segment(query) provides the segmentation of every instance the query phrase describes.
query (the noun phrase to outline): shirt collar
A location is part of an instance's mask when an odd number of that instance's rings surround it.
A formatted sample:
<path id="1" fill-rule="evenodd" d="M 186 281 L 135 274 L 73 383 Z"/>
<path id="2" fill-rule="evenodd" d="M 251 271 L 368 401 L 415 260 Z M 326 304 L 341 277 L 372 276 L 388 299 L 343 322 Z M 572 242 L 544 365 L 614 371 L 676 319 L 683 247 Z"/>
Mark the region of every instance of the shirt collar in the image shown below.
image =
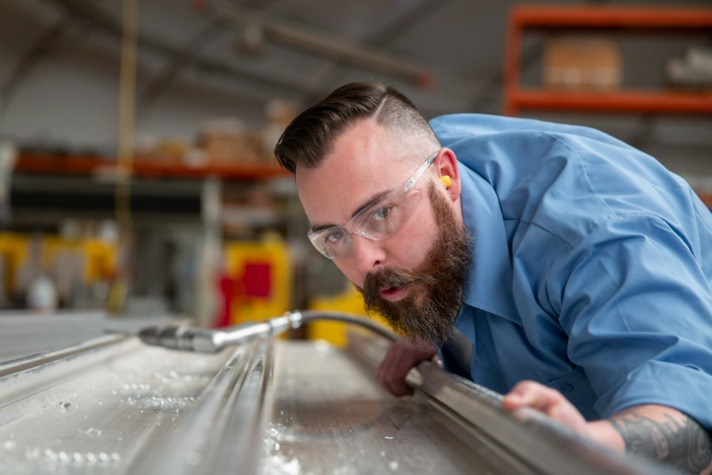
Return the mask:
<path id="1" fill-rule="evenodd" d="M 512 297 L 512 267 L 504 221 L 498 199 L 491 184 L 460 162 L 459 168 L 462 187 L 461 196 L 463 219 L 466 227 L 474 239 L 473 262 L 469 269 L 463 296 L 463 302 L 468 305 L 505 318 L 516 323 L 522 323 Z"/>

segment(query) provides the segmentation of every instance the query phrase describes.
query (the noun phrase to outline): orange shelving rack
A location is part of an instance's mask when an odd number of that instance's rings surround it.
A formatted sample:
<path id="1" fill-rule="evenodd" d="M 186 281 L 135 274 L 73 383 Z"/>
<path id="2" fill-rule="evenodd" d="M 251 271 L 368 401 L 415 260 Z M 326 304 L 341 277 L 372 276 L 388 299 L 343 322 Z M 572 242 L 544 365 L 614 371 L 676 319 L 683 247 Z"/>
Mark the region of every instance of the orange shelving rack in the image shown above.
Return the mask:
<path id="1" fill-rule="evenodd" d="M 712 114 L 712 93 L 679 91 L 642 90 L 596 91 L 589 92 L 548 90 L 543 88 L 521 88 L 520 83 L 521 45 L 526 28 L 547 29 L 609 29 L 652 30 L 668 33 L 692 30 L 712 32 L 712 8 L 594 7 L 517 6 L 511 9 L 507 34 L 504 83 L 504 113 L 513 117 L 523 109 L 644 113 L 671 113 Z"/>

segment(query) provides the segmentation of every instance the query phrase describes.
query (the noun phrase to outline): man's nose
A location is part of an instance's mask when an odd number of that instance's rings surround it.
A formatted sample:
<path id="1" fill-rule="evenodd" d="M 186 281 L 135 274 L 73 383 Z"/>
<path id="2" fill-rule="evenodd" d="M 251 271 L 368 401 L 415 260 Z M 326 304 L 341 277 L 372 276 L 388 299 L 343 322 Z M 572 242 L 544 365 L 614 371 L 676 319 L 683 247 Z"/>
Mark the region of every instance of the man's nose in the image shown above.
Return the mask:
<path id="1" fill-rule="evenodd" d="M 354 233 L 351 235 L 353 252 L 359 271 L 365 273 L 372 272 L 385 263 L 386 255 L 384 247 L 380 241 L 375 241 Z"/>

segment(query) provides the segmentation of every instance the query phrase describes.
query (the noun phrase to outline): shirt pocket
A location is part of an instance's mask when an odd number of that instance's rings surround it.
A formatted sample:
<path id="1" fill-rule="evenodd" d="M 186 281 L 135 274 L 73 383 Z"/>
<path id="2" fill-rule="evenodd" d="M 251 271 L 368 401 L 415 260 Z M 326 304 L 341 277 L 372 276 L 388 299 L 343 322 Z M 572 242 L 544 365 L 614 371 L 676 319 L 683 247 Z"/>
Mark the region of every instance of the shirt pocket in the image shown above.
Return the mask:
<path id="1" fill-rule="evenodd" d="M 595 420 L 600 418 L 600 415 L 595 411 L 594 406 L 597 398 L 591 387 L 583 367 L 578 366 L 563 377 L 545 383 L 547 386 L 560 392 L 576 407 L 587 420 Z"/>

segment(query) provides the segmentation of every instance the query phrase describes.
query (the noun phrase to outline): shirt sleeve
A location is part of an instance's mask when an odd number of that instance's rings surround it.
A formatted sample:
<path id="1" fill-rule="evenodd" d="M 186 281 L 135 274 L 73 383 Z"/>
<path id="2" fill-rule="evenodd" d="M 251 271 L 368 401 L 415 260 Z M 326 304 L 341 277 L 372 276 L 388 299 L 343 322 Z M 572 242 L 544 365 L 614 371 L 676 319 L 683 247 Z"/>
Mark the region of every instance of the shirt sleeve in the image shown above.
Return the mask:
<path id="1" fill-rule="evenodd" d="M 643 404 L 660 404 L 678 409 L 708 428 L 712 428 L 712 303 L 710 285 L 690 245 L 679 231 L 661 218 L 645 215 L 615 217 L 600 223 L 549 274 L 546 299 L 558 308 L 560 323 L 569 336 L 567 351 L 571 361 L 583 368 L 598 398 L 595 407 L 602 417 L 608 417 L 627 407 Z"/>

